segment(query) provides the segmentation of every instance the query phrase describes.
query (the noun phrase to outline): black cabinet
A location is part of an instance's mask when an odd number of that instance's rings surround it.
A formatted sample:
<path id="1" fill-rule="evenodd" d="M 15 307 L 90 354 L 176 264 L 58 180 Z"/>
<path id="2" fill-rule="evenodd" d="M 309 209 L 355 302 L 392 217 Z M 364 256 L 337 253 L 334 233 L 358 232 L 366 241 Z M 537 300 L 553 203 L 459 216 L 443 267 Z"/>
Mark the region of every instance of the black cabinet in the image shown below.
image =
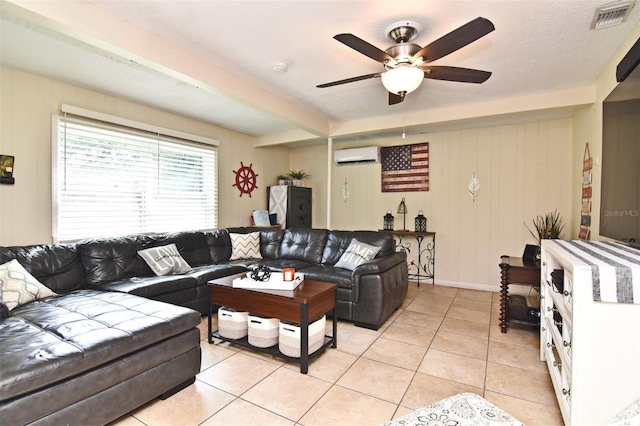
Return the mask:
<path id="1" fill-rule="evenodd" d="M 276 213 L 278 216 L 278 223 L 283 224 L 285 228 L 312 228 L 312 192 L 311 188 L 282 185 L 272 186 L 267 188 L 268 194 L 268 207 L 269 213 Z"/>

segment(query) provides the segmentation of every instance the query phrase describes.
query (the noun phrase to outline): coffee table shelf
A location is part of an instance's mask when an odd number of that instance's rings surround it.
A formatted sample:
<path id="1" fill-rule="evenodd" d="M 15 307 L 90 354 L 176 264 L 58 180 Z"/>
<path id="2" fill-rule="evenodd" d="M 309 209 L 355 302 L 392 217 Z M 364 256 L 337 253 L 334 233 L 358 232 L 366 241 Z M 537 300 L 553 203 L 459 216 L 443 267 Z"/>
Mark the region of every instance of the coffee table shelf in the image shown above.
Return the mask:
<path id="1" fill-rule="evenodd" d="M 247 348 L 292 362 L 300 363 L 300 357 L 291 357 L 286 355 L 279 351 L 279 347 L 278 344 L 266 348 L 258 347 L 250 344 L 247 337 L 239 339 L 232 339 L 220 336 L 217 330 L 211 332 L 211 338 L 214 338 L 241 346 Z M 334 342 L 333 336 L 324 335 L 324 342 L 321 347 L 312 353 L 308 354 L 308 359 L 310 360 L 323 353 L 327 347 L 332 346 Z"/>
<path id="2" fill-rule="evenodd" d="M 241 273 L 213 280 L 208 283 L 210 297 L 208 323 L 208 342 L 213 344 L 213 337 L 293 362 L 299 363 L 301 373 L 306 374 L 308 369 L 309 360 L 320 354 L 328 347 L 337 348 L 337 323 L 335 313 L 335 309 L 337 298 L 337 285 L 330 283 L 313 280 L 306 280 L 294 290 L 263 290 L 236 288 L 232 286 L 233 279 L 245 275 Z M 280 353 L 278 345 L 267 348 L 261 348 L 249 344 L 248 338 L 236 339 L 231 339 L 220 336 L 217 330 L 212 330 L 212 317 L 214 313 L 214 306 L 226 306 L 257 315 L 275 318 L 293 323 L 300 326 L 300 357 L 290 357 Z M 308 327 L 311 319 L 315 319 L 326 314 L 330 315 L 333 319 L 331 336 L 324 335 L 324 344 L 310 355 L 308 352 Z"/>

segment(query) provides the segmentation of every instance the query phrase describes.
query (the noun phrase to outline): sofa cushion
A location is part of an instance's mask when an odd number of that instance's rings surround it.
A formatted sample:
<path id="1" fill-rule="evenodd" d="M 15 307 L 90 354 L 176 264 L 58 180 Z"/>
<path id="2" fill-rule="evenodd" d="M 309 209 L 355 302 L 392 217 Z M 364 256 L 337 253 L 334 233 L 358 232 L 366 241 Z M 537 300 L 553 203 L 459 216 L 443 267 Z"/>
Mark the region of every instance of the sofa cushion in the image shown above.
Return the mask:
<path id="1" fill-rule="evenodd" d="M 231 233 L 229 234 L 231 242 L 231 255 L 230 260 L 247 259 L 261 259 L 262 257 L 260 250 L 260 232 L 251 232 L 253 233 L 243 234 Z"/>
<path id="2" fill-rule="evenodd" d="M 114 291 L 133 294 L 153 299 L 157 299 L 159 295 L 175 292 L 196 287 L 199 284 L 195 278 L 185 275 L 170 275 L 166 276 L 133 277 L 101 284 L 94 288 L 106 291 Z"/>
<path id="3" fill-rule="evenodd" d="M 138 255 L 138 251 L 148 246 L 151 241 L 150 237 L 139 235 L 128 236 L 80 241 L 77 245 L 79 254 L 84 268 L 87 281 L 90 287 L 94 287 L 106 282 L 115 281 L 133 277 L 154 276 L 153 272 L 142 258 Z"/>
<path id="4" fill-rule="evenodd" d="M 168 275 L 183 274 L 192 270 L 191 266 L 183 259 L 174 242 L 165 246 L 153 247 L 138 251 L 138 253 L 145 261 L 155 274 L 159 276 Z"/>
<path id="5" fill-rule="evenodd" d="M 349 246 L 345 251 L 338 262 L 335 265 L 336 268 L 342 268 L 350 270 L 354 270 L 358 266 L 364 263 L 371 261 L 376 255 L 380 251 L 380 247 L 378 247 L 359 241 L 355 238 L 353 238 Z"/>
<path id="6" fill-rule="evenodd" d="M 280 258 L 285 259 L 298 260 L 311 263 L 320 264 L 323 252 L 327 239 L 328 230 L 322 229 L 286 229 L 283 238 L 280 248 Z"/>
<path id="7" fill-rule="evenodd" d="M 0 402 L 44 387 L 56 382 L 89 370 L 195 327 L 201 322 L 200 314 L 193 310 L 128 294 L 90 290 L 81 290 L 64 295 L 33 302 L 15 309 L 12 317 L 0 321 L 0 372 Z"/>
<path id="8" fill-rule="evenodd" d="M 9 311 L 27 303 L 55 295 L 55 293 L 41 283 L 25 270 L 24 267 L 16 260 L 14 259 L 6 263 L 0 265 L 0 302 L 6 305 Z"/>
<path id="9" fill-rule="evenodd" d="M 231 243 L 229 233 L 226 229 L 214 230 L 216 231 L 205 232 L 205 236 L 211 262 L 218 263 L 229 260 L 231 253 Z M 193 266 L 197 266 L 194 263 Z"/>
<path id="10" fill-rule="evenodd" d="M 352 271 L 345 269 L 336 268 L 330 265 L 316 265 L 300 270 L 304 275 L 305 279 L 317 280 L 336 284 L 340 288 L 347 289 L 351 289 L 353 281 L 352 278 Z"/>
<path id="11" fill-rule="evenodd" d="M 40 245 L 9 247 L 0 247 L 0 264 L 16 258 L 24 268 L 39 281 L 56 293 L 60 294 L 88 287 L 81 261 L 75 244 L 54 244 L 50 245 Z"/>
<path id="12" fill-rule="evenodd" d="M 285 230 L 281 229 L 268 229 L 260 231 L 260 240 L 262 257 L 265 259 L 276 259 L 279 257 L 280 249 L 281 244 L 284 236 Z"/>

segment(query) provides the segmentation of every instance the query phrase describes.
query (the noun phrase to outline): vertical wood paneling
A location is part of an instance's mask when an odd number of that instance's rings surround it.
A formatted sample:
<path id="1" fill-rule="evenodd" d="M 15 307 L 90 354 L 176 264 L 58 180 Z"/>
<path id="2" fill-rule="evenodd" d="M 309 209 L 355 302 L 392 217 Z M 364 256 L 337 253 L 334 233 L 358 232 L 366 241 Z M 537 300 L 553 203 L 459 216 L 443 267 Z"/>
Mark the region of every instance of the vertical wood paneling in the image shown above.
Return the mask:
<path id="1" fill-rule="evenodd" d="M 391 209 L 396 217 L 396 229 L 402 228 L 402 222 L 395 211 L 401 198 L 405 197 L 409 209 L 407 228 L 413 229 L 413 219 L 421 208 L 428 219 L 428 230 L 437 232 L 436 280 L 447 283 L 475 284 L 499 287 L 499 256 L 503 254 L 521 256 L 525 244 L 534 242 L 526 227 L 535 216 L 557 208 L 568 222 L 571 217 L 571 187 L 572 131 L 570 118 L 503 126 L 434 133 L 416 136 L 406 141 L 399 141 L 395 138 L 376 140 L 375 144 L 386 146 L 428 141 L 430 145 L 430 191 L 425 193 L 381 194 L 379 186 L 379 164 L 366 170 L 356 166 L 333 167 L 335 191 L 342 185 L 345 175 L 361 174 L 365 178 L 362 182 L 350 177 L 354 203 L 348 206 L 334 204 L 331 223 L 335 229 L 380 229 L 385 209 Z M 481 189 L 476 202 L 472 202 L 467 191 L 468 181 L 474 171 L 478 173 Z M 361 191 L 370 194 L 371 204 L 355 195 Z M 367 213 L 371 210 L 378 210 L 373 217 Z M 345 144 L 339 147 L 362 146 Z"/>

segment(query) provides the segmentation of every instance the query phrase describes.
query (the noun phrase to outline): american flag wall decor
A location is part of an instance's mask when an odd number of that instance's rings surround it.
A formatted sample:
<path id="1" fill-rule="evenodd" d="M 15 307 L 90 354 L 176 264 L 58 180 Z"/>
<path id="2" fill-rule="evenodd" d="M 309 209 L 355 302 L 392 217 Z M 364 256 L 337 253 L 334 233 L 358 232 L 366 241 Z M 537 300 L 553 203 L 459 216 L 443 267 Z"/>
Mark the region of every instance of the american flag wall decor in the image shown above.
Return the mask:
<path id="1" fill-rule="evenodd" d="M 382 192 L 404 192 L 429 191 L 429 142 L 424 143 L 387 147 L 381 147 L 382 170 L 381 183 Z"/>

